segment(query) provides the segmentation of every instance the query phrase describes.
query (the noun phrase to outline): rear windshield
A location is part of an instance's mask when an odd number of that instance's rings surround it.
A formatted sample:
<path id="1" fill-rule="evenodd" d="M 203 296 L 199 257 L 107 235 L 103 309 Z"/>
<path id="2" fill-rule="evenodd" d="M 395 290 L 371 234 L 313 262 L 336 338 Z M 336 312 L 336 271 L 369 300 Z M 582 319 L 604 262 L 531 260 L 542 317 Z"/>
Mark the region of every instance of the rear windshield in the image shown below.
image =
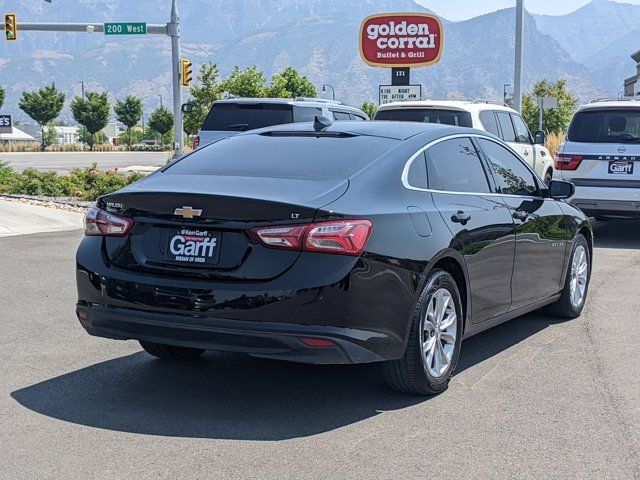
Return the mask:
<path id="1" fill-rule="evenodd" d="M 328 137 L 279 135 L 275 136 L 251 134 L 229 137 L 199 149 L 167 168 L 165 172 L 169 174 L 198 175 L 245 176 L 262 177 L 327 179 L 336 178 L 344 178 L 362 168 L 399 143 L 399 141 L 387 138 L 367 136 Z"/>
<path id="2" fill-rule="evenodd" d="M 603 143 L 629 143 L 640 142 L 640 109 L 608 109 L 606 110 L 589 110 L 576 113 L 569 128 L 567 137 L 569 141 L 576 142 Z"/>
<path id="3" fill-rule="evenodd" d="M 445 109 L 422 109 L 405 108 L 393 110 L 381 110 L 376 113 L 375 120 L 406 121 L 442 124 L 466 127 L 472 127 L 472 119 L 470 113 L 462 111 Z"/>
<path id="4" fill-rule="evenodd" d="M 265 104 L 222 103 L 218 104 L 214 104 L 205 120 L 202 128 L 203 130 L 226 131 L 241 131 L 254 129 L 293 122 L 293 110 L 291 105 Z"/>

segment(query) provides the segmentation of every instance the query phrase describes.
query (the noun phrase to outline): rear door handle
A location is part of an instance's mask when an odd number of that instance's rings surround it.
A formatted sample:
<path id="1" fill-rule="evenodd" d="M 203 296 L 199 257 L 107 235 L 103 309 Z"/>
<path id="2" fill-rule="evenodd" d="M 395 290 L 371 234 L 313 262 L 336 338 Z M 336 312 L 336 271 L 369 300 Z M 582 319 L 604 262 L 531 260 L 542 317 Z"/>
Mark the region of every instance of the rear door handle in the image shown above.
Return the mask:
<path id="1" fill-rule="evenodd" d="M 524 221 L 528 218 L 529 214 L 525 211 L 517 210 L 518 211 L 514 211 L 512 215 L 514 219 Z"/>
<path id="2" fill-rule="evenodd" d="M 470 220 L 471 216 L 468 214 L 462 211 L 458 211 L 457 213 L 452 215 L 451 217 L 451 221 L 455 223 L 459 223 L 463 225 L 464 225 Z"/>

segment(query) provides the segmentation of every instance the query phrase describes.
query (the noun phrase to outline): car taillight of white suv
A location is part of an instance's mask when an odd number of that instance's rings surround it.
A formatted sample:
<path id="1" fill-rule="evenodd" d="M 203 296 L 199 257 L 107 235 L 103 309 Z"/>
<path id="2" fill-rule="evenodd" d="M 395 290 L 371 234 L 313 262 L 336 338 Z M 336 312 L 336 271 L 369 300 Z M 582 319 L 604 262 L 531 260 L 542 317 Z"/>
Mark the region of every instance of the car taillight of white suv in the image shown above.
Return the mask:
<path id="1" fill-rule="evenodd" d="M 640 217 L 640 102 L 632 101 L 607 101 L 590 103 L 579 108 L 572 119 L 565 142 L 561 145 L 555 157 L 555 177 L 575 183 L 576 192 L 569 202 L 583 210 L 587 215 L 603 220 L 618 218 Z"/>

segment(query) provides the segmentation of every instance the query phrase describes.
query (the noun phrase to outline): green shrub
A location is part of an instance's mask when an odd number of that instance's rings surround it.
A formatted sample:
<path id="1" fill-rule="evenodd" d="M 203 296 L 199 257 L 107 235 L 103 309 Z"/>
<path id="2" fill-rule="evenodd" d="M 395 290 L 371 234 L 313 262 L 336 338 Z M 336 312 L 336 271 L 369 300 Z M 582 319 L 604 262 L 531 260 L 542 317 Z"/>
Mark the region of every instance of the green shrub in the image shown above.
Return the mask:
<path id="1" fill-rule="evenodd" d="M 144 175 L 135 173 L 127 175 L 120 174 L 117 170 L 105 171 L 98 171 L 95 163 L 90 167 L 72 170 L 68 175 L 59 175 L 55 172 L 42 172 L 35 169 L 27 169 L 20 173 L 16 172 L 5 164 L 0 163 L 0 193 L 58 197 L 56 196 L 72 197 L 92 201 L 103 195 L 116 191 L 144 177 Z"/>

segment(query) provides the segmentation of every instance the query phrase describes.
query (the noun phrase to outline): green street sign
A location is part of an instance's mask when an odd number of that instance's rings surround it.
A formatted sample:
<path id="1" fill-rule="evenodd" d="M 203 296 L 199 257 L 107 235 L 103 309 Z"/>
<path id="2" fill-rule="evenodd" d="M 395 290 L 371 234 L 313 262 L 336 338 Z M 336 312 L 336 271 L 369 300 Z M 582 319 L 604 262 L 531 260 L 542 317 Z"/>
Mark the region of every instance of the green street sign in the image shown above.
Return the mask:
<path id="1" fill-rule="evenodd" d="M 143 22 L 126 22 L 122 23 L 104 23 L 104 35 L 120 35 L 143 34 L 147 34 L 147 24 Z"/>

